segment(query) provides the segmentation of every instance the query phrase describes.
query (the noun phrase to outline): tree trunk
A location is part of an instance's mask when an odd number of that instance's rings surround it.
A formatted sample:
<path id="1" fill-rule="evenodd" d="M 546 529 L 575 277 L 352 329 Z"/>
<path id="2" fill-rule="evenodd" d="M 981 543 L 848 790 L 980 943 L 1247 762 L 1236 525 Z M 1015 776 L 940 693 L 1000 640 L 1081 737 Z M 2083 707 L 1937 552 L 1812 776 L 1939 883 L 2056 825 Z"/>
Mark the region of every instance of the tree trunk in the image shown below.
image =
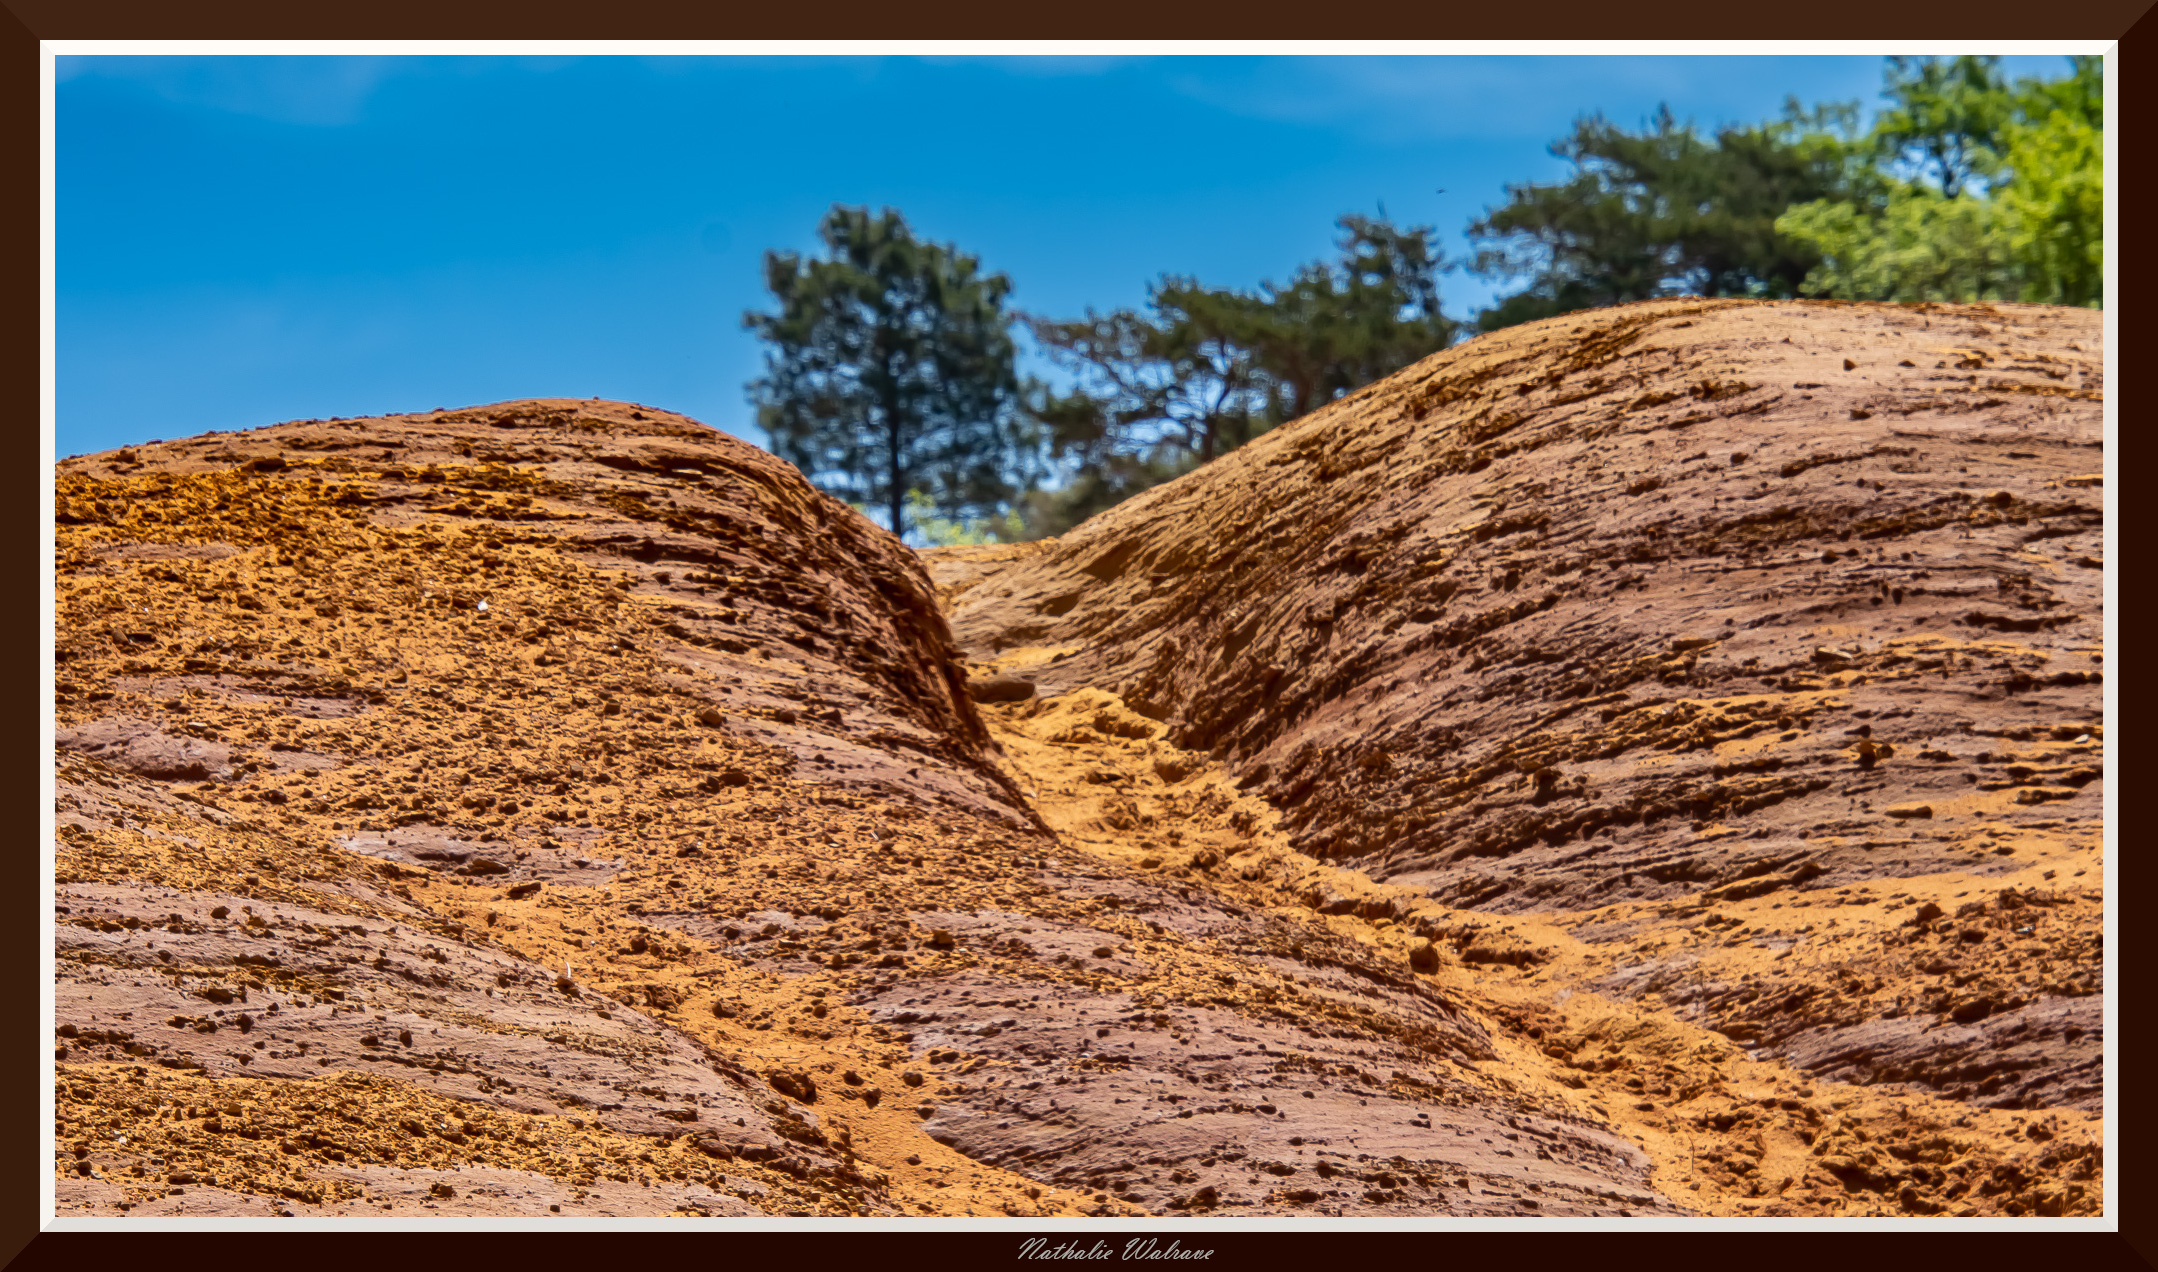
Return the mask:
<path id="1" fill-rule="evenodd" d="M 903 425 L 898 407 L 896 385 L 887 363 L 884 406 L 887 437 L 888 487 L 890 526 L 894 536 L 904 540 L 904 513 L 906 489 L 905 474 L 902 461 L 903 443 Z"/>
<path id="2" fill-rule="evenodd" d="M 900 458 L 900 426 L 895 422 L 889 426 L 890 446 L 889 474 L 890 492 L 890 503 L 889 507 L 892 534 L 904 540 L 904 528 L 903 519 L 905 499 Z"/>

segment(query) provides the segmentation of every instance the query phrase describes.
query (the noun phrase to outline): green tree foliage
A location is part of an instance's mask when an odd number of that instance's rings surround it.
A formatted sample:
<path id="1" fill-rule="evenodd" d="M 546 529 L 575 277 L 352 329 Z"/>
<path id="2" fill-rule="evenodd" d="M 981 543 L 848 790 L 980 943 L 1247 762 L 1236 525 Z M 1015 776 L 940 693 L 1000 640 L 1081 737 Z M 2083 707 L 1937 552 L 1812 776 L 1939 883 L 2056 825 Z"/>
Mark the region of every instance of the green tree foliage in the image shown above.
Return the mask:
<path id="1" fill-rule="evenodd" d="M 2010 88 L 1993 60 L 1967 57 L 1945 62 L 1892 59 L 1884 94 L 1891 100 L 1872 130 L 1877 166 L 1872 182 L 1841 197 L 1794 205 L 1777 222 L 1778 231 L 1809 245 L 1821 258 L 1800 288 L 1806 294 L 1852 299 L 1907 301 L 2019 300 L 2076 305 L 2101 303 L 2103 254 L 2102 65 L 2097 58 L 2075 58 L 2071 75 L 2057 80 L 2026 79 Z"/>
<path id="2" fill-rule="evenodd" d="M 1263 412 L 1267 395 L 1249 344 L 1257 329 L 1254 298 L 1201 286 L 1194 279 L 1171 276 L 1150 287 L 1147 313 L 1127 308 L 1068 321 L 1031 319 L 1035 339 L 1082 385 L 1077 392 L 1049 399 L 1035 414 L 1050 426 L 1049 439 L 1059 458 L 1073 456 L 1092 464 L 1108 453 L 1190 455 L 1203 462 L 1249 438 Z"/>
<path id="3" fill-rule="evenodd" d="M 2088 114 L 2065 109 L 2050 109 L 2043 118 L 2010 124 L 2004 131 L 2004 165 L 2012 177 L 2000 189 L 2005 234 L 2022 274 L 2022 300 L 2068 305 L 2097 305 L 2103 293 L 2103 180 L 2102 123 L 2093 111 Z"/>
<path id="4" fill-rule="evenodd" d="M 1019 541 L 1025 537 L 1025 526 L 1020 512 L 1016 506 L 999 515 L 959 519 L 943 517 L 928 496 L 918 489 L 907 494 L 907 513 L 916 531 L 928 546 L 956 546 Z"/>
<path id="5" fill-rule="evenodd" d="M 1028 521 L 1035 533 L 1056 533 L 1140 490 L 1214 458 L 1266 431 L 1446 346 L 1457 327 L 1441 313 L 1436 276 L 1444 266 L 1427 227 L 1398 228 L 1386 219 L 1351 215 L 1339 220 L 1339 261 L 1308 263 L 1285 284 L 1266 283 L 1256 293 L 1208 287 L 1189 277 L 1166 276 L 1151 288 L 1146 308 L 1095 312 L 1075 320 L 1029 319 L 1036 340 L 1077 382 L 1066 394 L 1035 387 L 1029 414 L 1040 424 L 1050 459 L 1071 477 L 1064 487 L 1029 500 Z"/>
<path id="6" fill-rule="evenodd" d="M 1059 534 L 1139 492 L 1198 466 L 1197 451 L 1188 447 L 1175 430 L 1113 418 L 1111 400 L 1081 390 L 1059 395 L 1038 384 L 1031 386 L 1029 414 L 1043 426 L 1049 458 L 1065 480 L 1052 489 L 1030 491 L 1022 501 L 1027 538 Z"/>
<path id="7" fill-rule="evenodd" d="M 1728 126 L 1707 137 L 1663 111 L 1634 133 L 1589 116 L 1552 150 L 1575 167 L 1564 181 L 1508 187 L 1508 202 L 1472 224 L 1480 275 L 1526 279 L 1526 285 L 1481 313 L 1484 331 L 1586 307 L 1678 294 L 1904 300 L 2022 299 L 2068 304 L 2098 304 L 2102 278 L 2102 70 L 2098 58 L 2074 58 L 2068 77 L 2006 83 L 1997 58 L 1888 59 L 1882 107 L 1869 130 L 1859 130 L 1857 103 L 1787 107 L 1783 119 L 1760 126 Z"/>
<path id="8" fill-rule="evenodd" d="M 778 313 L 745 313 L 744 325 L 768 342 L 764 374 L 748 390 L 776 454 L 796 465 L 813 483 L 854 503 L 882 508 L 894 533 L 904 535 L 910 493 L 947 517 L 983 517 L 1002 512 L 1017 492 L 1029 446 L 1020 414 L 1010 314 L 1003 307 L 1012 285 L 1003 274 L 983 274 L 977 257 L 916 238 L 897 211 L 834 206 L 819 227 L 828 257 L 808 260 L 796 253 L 767 252 L 763 267 Z"/>
<path id="9" fill-rule="evenodd" d="M 1552 152 L 1574 164 L 1574 174 L 1559 183 L 1508 186 L 1509 201 L 1469 227 L 1480 248 L 1472 268 L 1486 277 L 1526 277 L 1529 285 L 1483 313 L 1478 326 L 1490 330 L 1575 309 L 1673 294 L 1791 296 L 1819 259 L 1812 249 L 1775 229 L 1776 217 L 1793 204 L 1840 193 L 1852 179 L 1851 141 L 1824 126 L 1848 118 L 1849 107 L 1802 114 L 1793 102 L 1784 121 L 1758 126 L 1732 126 L 1707 138 L 1663 109 L 1638 132 L 1627 132 L 1598 115 L 1578 120 L 1573 135 L 1554 144 Z"/>
<path id="10" fill-rule="evenodd" d="M 1923 185 L 1901 185 L 1889 194 L 1876 211 L 1853 203 L 1823 200 L 1795 207 L 1777 222 L 1784 232 L 1816 246 L 1824 262 L 1811 272 L 1802 289 L 1809 295 L 1905 301 L 1961 301 L 2005 299 L 2015 290 L 2012 259 L 2002 232 L 1999 209 L 1991 202 L 1964 194 L 1950 197 Z"/>
<path id="11" fill-rule="evenodd" d="M 1949 60 L 1889 58 L 1883 95 L 1891 101 L 1875 122 L 1874 136 L 1884 158 L 1913 164 L 1921 180 L 1952 200 L 1974 181 L 1991 173 L 1998 163 L 2003 129 L 2009 123 L 2012 105 L 1995 57 L 1960 56 Z"/>
<path id="12" fill-rule="evenodd" d="M 1267 396 L 1263 417 L 1268 427 L 1306 414 L 1330 401 L 1449 345 L 1459 325 L 1441 313 L 1436 276 L 1445 265 L 1433 246 L 1430 227 L 1395 228 L 1388 220 L 1351 215 L 1340 219 L 1339 263 L 1315 262 L 1302 267 L 1286 286 L 1267 285 L 1261 297 L 1241 298 L 1249 313 L 1241 332 Z"/>

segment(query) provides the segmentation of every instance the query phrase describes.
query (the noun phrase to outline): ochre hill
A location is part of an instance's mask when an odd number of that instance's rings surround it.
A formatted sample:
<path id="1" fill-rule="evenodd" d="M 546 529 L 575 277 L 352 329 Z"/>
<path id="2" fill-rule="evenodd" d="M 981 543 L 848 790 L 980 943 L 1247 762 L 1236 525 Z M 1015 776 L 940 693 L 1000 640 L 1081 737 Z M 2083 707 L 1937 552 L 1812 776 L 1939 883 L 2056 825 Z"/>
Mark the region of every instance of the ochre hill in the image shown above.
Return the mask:
<path id="1" fill-rule="evenodd" d="M 1309 914 L 1075 851 L 1044 829 L 995 758 L 916 556 L 765 454 L 674 415 L 619 404 L 541 401 L 389 419 L 314 421 L 69 460 L 59 472 L 58 1133 L 62 1207 L 99 1214 L 735 1214 L 1672 1211 L 1641 1152 L 1570 1101 L 1488 1071 L 1496 1025 L 1446 987 Z"/>
<path id="2" fill-rule="evenodd" d="M 992 764 L 919 564 L 884 535 L 766 454 L 676 416 L 607 403 L 532 402 L 395 419 L 314 421 L 69 460 L 59 473 L 59 1076 L 64 1206 L 143 1213 L 361 1213 L 422 1207 L 461 1214 L 847 1213 L 1072 1205 L 941 1151 L 908 1179 L 916 1093 L 936 1094 L 948 1074 L 870 1026 L 852 991 L 957 957 L 925 946 L 895 886 L 949 870 L 945 900 L 1023 888 L 974 844 L 1037 847 L 1024 805 Z"/>
<path id="3" fill-rule="evenodd" d="M 62 1211 L 110 1214 L 1251 1214 L 2094 1213 L 2097 1205 L 2097 892 L 2096 515 L 2096 324 L 2069 312 L 1693 306 L 1627 309 L 1505 333 L 1444 354 L 1047 545 L 936 554 L 959 645 L 919 558 L 772 457 L 677 415 L 628 404 L 547 400 L 370 420 L 310 421 L 66 460 L 58 480 L 57 1118 Z M 1895 481 L 1973 482 L 1954 522 L 1835 542 L 1840 564 L 1795 566 L 1800 528 L 1762 548 L 1726 609 L 1686 597 L 1702 520 L 1774 510 L 1746 499 L 1799 418 L 1823 423 L 1821 447 L 1883 453 L 1816 467 L 1900 507 Z M 1785 376 L 1824 385 L 1873 373 L 1878 402 L 1772 385 L 1763 367 L 1838 328 L 1853 360 L 1909 325 L 1954 351 L 1929 416 L 1874 370 Z M 1562 572 L 1583 590 L 1628 576 L 1623 612 L 1561 595 L 1546 547 L 1585 517 L 1598 528 L 1570 550 L 1663 541 L 1665 556 Z M 1941 560 L 1831 618 L 1802 615 L 1855 567 L 1933 542 Z M 1662 465 L 1672 501 L 1622 530 L 1659 492 L 1605 491 L 1646 438 L 1756 457 Z M 1743 693 L 1713 680 L 1727 645 L 1837 626 L 1787 667 L 1758 652 Z M 1524 660 L 1521 642 L 1570 606 L 1605 617 L 1577 654 Z M 1459 587 L 1432 602 L 1390 553 L 1439 546 Z M 1959 610 L 1918 589 L 1967 586 L 1971 559 L 2024 573 Z M 1320 643 L 1290 643 L 1254 613 L 1328 613 Z M 1783 800 L 1681 807 L 1698 780 Z M 1790 722 L 1744 735 L 1738 698 L 1780 701 Z M 1954 702 L 1987 735 L 1917 728 Z M 1477 439 L 1478 393 L 1521 418 Z M 1488 485 L 1533 458 L 1536 497 Z M 1890 647 L 1897 621 L 1955 651 Z M 1568 672 L 1633 638 L 1660 648 Z M 1698 399 L 1626 406 L 1713 377 Z M 1490 534 L 1534 503 L 1546 525 Z M 1610 683 L 1565 697 L 1566 674 Z"/>
<path id="4" fill-rule="evenodd" d="M 1681 301 L 1594 311 L 1505 331 L 1441 353 L 1045 543 L 933 553 L 956 638 L 985 669 L 1037 683 L 1039 701 L 993 709 L 992 728 L 1053 741 L 1047 704 L 1093 693 L 1151 722 L 1179 758 L 1138 785 L 1175 791 L 1178 773 L 1216 767 L 1277 812 L 1292 893 L 1432 939 L 1553 1009 L 1553 1058 L 1594 1069 L 1609 1058 L 1586 1018 L 1613 1006 L 1684 1024 L 1804 1075 L 1947 1098 L 1950 1120 L 1981 1107 L 2072 1118 L 2100 1108 L 2102 423 L 2100 315 L 2063 309 Z M 1932 1158 L 1844 1169 L 1917 1209 L 1966 1201 Z M 1008 742 L 1037 785 L 1072 784 L 1073 752 Z M 1099 801 L 1043 801 L 1053 826 L 1084 834 Z M 1646 1109 L 1649 1135 L 1700 1120 L 1689 1101 Z M 1771 1138 L 1792 1112 L 1773 1103 L 1738 1116 Z M 1780 1188 L 1767 1167 L 1740 1161 L 1730 1184 Z"/>

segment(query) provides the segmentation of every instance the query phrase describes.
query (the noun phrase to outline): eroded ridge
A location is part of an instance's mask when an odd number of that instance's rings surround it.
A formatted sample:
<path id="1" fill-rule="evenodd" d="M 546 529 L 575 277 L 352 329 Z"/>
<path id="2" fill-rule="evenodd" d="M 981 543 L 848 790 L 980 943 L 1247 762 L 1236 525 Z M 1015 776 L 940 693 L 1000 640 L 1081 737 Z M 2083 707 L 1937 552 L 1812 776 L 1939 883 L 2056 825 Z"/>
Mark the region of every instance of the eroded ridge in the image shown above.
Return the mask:
<path id="1" fill-rule="evenodd" d="M 1586 1023 L 1555 1000 L 1609 1004 L 1740 1050 L 1800 1080 L 1890 1091 L 1952 1140 L 1980 1110 L 2010 1111 L 2006 1143 L 2044 1143 L 2070 1181 L 2043 1200 L 1975 1182 L 1992 1133 L 1844 1172 L 1809 1205 L 2049 1214 L 2095 1207 L 2095 1113 L 2100 1105 L 2101 436 L 2099 316 L 2034 306 L 1915 306 L 1687 301 L 1629 306 L 1530 325 L 1446 351 L 1046 543 L 930 553 L 955 634 L 981 671 L 1035 684 L 1033 704 L 987 708 L 994 722 L 1104 693 L 1175 757 L 1168 770 L 1224 773 L 1274 824 L 1291 874 L 1351 881 L 1287 894 L 1454 947 L 1486 985 L 1540 985 L 1548 1033 Z M 1733 1173 L 1751 1207 L 1801 1203 L 1761 1200 L 1774 1182 Z M 1820 1133 L 1807 1129 L 1801 1159 L 1841 1161 Z M 1557 1039 L 1541 1048 L 1569 1066 L 1584 1053 Z M 1144 761 L 1115 780 L 1166 784 Z M 1087 821 L 1041 799 L 1052 825 Z M 2084 1136 L 2064 1165 L 2062 1126 Z"/>
<path id="2" fill-rule="evenodd" d="M 947 1154 L 918 1170 L 879 1139 L 894 1108 L 817 1098 L 817 1072 L 868 1072 L 897 1085 L 904 1047 L 827 1022 L 840 982 L 767 972 L 727 943 L 771 936 L 761 915 L 906 916 L 872 880 L 911 837 L 955 851 L 980 837 L 1032 845 L 1032 817 L 992 760 L 921 568 L 910 553 L 770 457 L 680 417 L 623 404 L 541 401 L 389 419 L 314 421 L 69 460 L 58 480 L 59 948 L 57 1047 L 63 1208 L 146 1213 L 361 1213 L 418 1209 L 477 1214 L 859 1214 L 942 1208 L 1055 1212 L 1072 1199 Z M 873 860 L 857 881 L 831 846 L 842 836 Z M 674 931 L 723 919 L 733 932 L 700 943 Z"/>

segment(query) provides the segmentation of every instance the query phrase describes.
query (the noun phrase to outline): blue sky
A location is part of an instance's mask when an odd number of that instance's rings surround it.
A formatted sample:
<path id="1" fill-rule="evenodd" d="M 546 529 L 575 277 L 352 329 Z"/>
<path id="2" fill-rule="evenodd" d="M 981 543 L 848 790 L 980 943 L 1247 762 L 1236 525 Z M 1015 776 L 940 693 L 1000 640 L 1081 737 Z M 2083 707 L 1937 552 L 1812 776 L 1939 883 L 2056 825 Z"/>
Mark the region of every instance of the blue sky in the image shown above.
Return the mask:
<path id="1" fill-rule="evenodd" d="M 61 57 L 56 92 L 57 455 L 307 417 L 358 416 L 542 396 L 614 397 L 682 412 L 761 444 L 742 390 L 762 358 L 740 315 L 766 304 L 759 263 L 764 249 L 814 250 L 816 222 L 833 202 L 899 207 L 921 236 L 955 243 L 1013 279 L 1015 307 L 1055 316 L 1142 302 L 1149 281 L 1168 271 L 1247 288 L 1332 252 L 1335 217 L 1385 207 L 1398 223 L 1433 224 L 1451 256 L 1466 257 L 1465 226 L 1517 182 L 1558 178 L 1566 168 L 1545 149 L 1585 112 L 1634 126 L 1662 102 L 1705 126 L 1773 117 L 1786 99 L 1877 101 L 1882 59 L 1870 56 L 1388 57 L 154 57 Z M 1441 285 L 1448 313 L 1473 315 L 1495 286 L 1461 271 Z M 2061 57 L 2012 57 L 2009 73 L 2059 75 Z"/>

